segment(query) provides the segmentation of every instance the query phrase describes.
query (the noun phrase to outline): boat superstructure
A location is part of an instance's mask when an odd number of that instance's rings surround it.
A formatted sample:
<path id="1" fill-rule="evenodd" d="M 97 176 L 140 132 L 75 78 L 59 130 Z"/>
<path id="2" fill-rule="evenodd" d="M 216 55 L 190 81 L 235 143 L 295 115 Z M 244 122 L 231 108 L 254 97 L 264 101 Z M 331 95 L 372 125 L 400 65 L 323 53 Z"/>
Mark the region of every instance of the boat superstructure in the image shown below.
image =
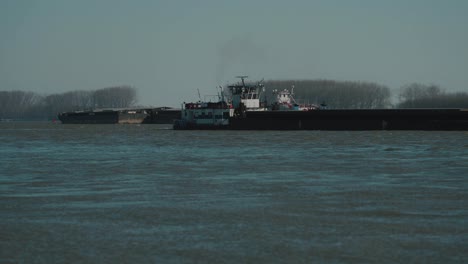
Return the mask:
<path id="1" fill-rule="evenodd" d="M 265 93 L 265 88 L 263 84 L 263 80 L 259 82 L 246 82 L 247 76 L 237 76 L 240 80 L 240 82 L 227 86 L 227 97 L 223 88 L 220 85 L 221 93 L 218 93 L 218 102 L 207 102 L 199 101 L 195 103 L 183 103 L 181 113 L 181 118 L 174 121 L 174 129 L 218 129 L 229 128 L 232 118 L 245 118 L 249 112 L 262 112 L 274 110 L 289 111 L 298 111 L 319 109 L 314 105 L 299 105 L 293 97 L 293 89 L 290 91 L 286 89 L 279 91 L 275 90 L 273 91 L 276 96 L 276 100 L 272 105 L 268 105 Z"/>
<path id="2" fill-rule="evenodd" d="M 224 101 L 220 100 L 219 102 L 201 102 L 201 101 L 194 103 L 184 103 L 182 107 L 181 114 L 181 119 L 175 120 L 174 125 L 174 129 L 222 129 L 226 128 L 229 124 L 229 119 L 234 113 L 234 109 Z"/>
<path id="3" fill-rule="evenodd" d="M 174 129 L 223 129 L 229 127 L 230 118 L 235 117 L 240 117 L 245 116 L 245 111 L 267 111 L 266 102 L 261 100 L 261 96 L 264 91 L 264 87 L 261 81 L 255 84 L 247 83 L 244 80 L 249 76 L 237 76 L 242 80 L 238 83 L 226 86 L 228 94 L 225 98 L 224 88 L 220 86 L 221 92 L 218 96 L 218 102 L 208 102 L 200 101 L 193 103 L 183 103 L 181 113 L 181 118 L 174 121 Z"/>
<path id="4" fill-rule="evenodd" d="M 303 111 L 316 110 L 320 108 L 320 106 L 314 104 L 304 103 L 299 103 L 294 97 L 294 84 L 291 89 L 291 91 L 287 89 L 280 90 L 276 89 L 272 91 L 275 96 L 276 94 L 276 102 L 272 103 L 271 110 L 277 110 L 288 111 L 292 110 L 299 111 Z"/>
<path id="5" fill-rule="evenodd" d="M 263 80 L 259 82 L 255 83 L 246 83 L 245 80 L 249 76 L 236 76 L 241 79 L 241 82 L 231 85 L 227 86 L 230 96 L 230 100 L 234 109 L 242 108 L 246 111 L 264 111 L 268 110 L 265 96 L 265 88 L 263 84 Z"/>

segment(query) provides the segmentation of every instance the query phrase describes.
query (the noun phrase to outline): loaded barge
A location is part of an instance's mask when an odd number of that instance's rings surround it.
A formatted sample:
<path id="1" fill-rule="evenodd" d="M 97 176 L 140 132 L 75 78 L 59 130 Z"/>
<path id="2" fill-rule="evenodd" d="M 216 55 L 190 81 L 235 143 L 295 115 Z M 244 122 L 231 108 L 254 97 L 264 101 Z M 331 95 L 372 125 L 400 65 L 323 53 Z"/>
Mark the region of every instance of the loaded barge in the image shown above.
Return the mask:
<path id="1" fill-rule="evenodd" d="M 239 76 L 243 80 L 240 84 L 228 86 L 230 95 L 226 101 L 222 90 L 219 102 L 213 103 L 201 102 L 183 104 L 180 118 L 174 122 L 174 129 L 219 129 L 242 130 L 468 130 L 468 109 L 351 109 L 347 110 L 341 109 L 328 109 L 323 105 L 303 105 L 297 104 L 293 96 L 293 92 L 286 89 L 282 91 L 273 91 L 276 95 L 276 101 L 267 107 L 266 100 L 261 101 L 262 94 L 265 90 L 262 84 L 248 85 L 243 81 L 246 76 Z"/>
<path id="2" fill-rule="evenodd" d="M 180 109 L 176 109 L 168 107 L 161 107 L 159 108 L 135 109 L 112 109 L 96 110 L 82 111 L 66 112 L 58 114 L 58 119 L 64 124 L 171 124 L 180 117 L 181 113 Z"/>

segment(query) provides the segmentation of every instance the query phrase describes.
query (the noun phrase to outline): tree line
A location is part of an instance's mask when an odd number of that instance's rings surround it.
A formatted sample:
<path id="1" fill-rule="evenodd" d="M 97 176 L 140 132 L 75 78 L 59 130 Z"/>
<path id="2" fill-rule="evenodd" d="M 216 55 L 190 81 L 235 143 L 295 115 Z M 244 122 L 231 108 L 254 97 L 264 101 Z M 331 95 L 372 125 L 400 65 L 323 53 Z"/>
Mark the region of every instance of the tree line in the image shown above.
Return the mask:
<path id="1" fill-rule="evenodd" d="M 417 83 L 408 84 L 400 88 L 396 101 L 392 101 L 391 89 L 386 86 L 370 82 L 360 82 L 325 80 L 269 80 L 264 82 L 268 102 L 274 102 L 273 90 L 294 89 L 295 99 L 301 103 L 326 104 L 329 109 L 366 109 L 399 108 L 468 108 L 468 92 L 447 92 L 439 86 L 431 84 L 429 85 Z M 85 91 L 81 90 L 49 95 L 41 95 L 33 92 L 21 91 L 0 91 L 0 119 L 55 119 L 58 113 L 63 112 L 101 108 L 127 108 L 136 105 L 136 89 L 129 86 L 117 86 L 91 91 Z"/>
<path id="2" fill-rule="evenodd" d="M 387 108 L 391 106 L 391 93 L 388 87 L 374 83 L 366 82 L 335 81 L 331 80 L 304 80 L 294 81 L 290 80 L 274 81 L 265 81 L 266 93 L 271 95 L 270 91 L 275 89 L 279 90 L 288 89 L 294 92 L 294 96 L 299 103 L 325 104 L 334 109 L 364 109 Z M 269 98 L 269 100 L 274 100 L 274 98 Z"/>
<path id="3" fill-rule="evenodd" d="M 397 106 L 399 108 L 468 108 L 468 93 L 464 92 L 457 92 L 449 93 L 445 91 L 437 85 L 426 85 L 417 83 L 413 83 L 405 86 L 401 88 L 399 95 L 399 102 Z"/>
<path id="4" fill-rule="evenodd" d="M 116 86 L 90 91 L 85 91 L 81 90 L 55 94 L 43 95 L 37 93 L 25 91 L 0 91 L 0 119 L 52 119 L 56 118 L 58 113 L 72 111 L 97 109 L 112 108 L 127 108 L 135 105 L 137 96 L 135 88 L 128 86 Z"/>
<path id="5" fill-rule="evenodd" d="M 370 82 L 358 82 L 326 80 L 269 80 L 264 83 L 266 90 L 267 98 L 271 103 L 274 98 L 271 94 L 274 89 L 280 90 L 287 89 L 291 91 L 294 86 L 295 99 L 303 103 L 326 104 L 329 109 L 373 109 L 396 108 L 468 108 L 468 93 L 464 92 L 447 92 L 439 86 L 432 84 L 413 83 L 404 86 L 399 89 L 396 100 L 392 100 L 393 96 L 390 88 L 386 86 Z"/>

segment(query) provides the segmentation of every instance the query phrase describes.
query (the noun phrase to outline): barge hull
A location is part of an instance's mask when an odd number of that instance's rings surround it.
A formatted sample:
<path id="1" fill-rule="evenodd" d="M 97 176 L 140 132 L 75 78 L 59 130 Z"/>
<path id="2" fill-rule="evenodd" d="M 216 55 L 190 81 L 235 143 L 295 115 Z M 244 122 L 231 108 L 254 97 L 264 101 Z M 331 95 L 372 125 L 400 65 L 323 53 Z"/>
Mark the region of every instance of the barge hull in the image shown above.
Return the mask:
<path id="1" fill-rule="evenodd" d="M 246 112 L 245 118 L 231 118 L 229 128 L 233 130 L 468 130 L 468 109 L 383 109 L 381 110 L 367 109 L 365 110 L 324 110 L 302 111 L 270 111 Z"/>
<path id="2" fill-rule="evenodd" d="M 88 111 L 65 112 L 58 115 L 58 119 L 64 124 L 143 124 L 172 124 L 174 120 L 180 117 L 181 111 L 177 109 L 170 109 L 166 107 L 165 108 L 145 109 L 110 110 Z"/>
<path id="3" fill-rule="evenodd" d="M 118 112 L 114 111 L 104 111 L 100 112 L 73 112 L 63 113 L 58 115 L 58 119 L 64 124 L 115 124 L 119 122 Z"/>

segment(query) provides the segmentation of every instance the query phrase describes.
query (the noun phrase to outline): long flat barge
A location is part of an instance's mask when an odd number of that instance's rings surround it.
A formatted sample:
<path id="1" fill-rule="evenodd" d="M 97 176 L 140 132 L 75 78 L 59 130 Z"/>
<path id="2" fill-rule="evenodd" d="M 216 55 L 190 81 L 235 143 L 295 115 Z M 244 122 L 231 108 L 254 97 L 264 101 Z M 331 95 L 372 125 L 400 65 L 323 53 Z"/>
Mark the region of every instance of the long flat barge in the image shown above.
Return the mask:
<path id="1" fill-rule="evenodd" d="M 364 109 L 366 110 L 323 110 L 301 111 L 247 111 L 243 117 L 230 117 L 227 129 L 240 130 L 468 130 L 468 109 Z"/>
<path id="2" fill-rule="evenodd" d="M 63 112 L 58 115 L 58 119 L 64 124 L 143 124 L 172 124 L 174 120 L 180 118 L 181 113 L 180 109 L 176 109 L 167 107 L 160 107 L 158 108 L 134 109 L 116 109 L 94 110 L 85 111 Z"/>

